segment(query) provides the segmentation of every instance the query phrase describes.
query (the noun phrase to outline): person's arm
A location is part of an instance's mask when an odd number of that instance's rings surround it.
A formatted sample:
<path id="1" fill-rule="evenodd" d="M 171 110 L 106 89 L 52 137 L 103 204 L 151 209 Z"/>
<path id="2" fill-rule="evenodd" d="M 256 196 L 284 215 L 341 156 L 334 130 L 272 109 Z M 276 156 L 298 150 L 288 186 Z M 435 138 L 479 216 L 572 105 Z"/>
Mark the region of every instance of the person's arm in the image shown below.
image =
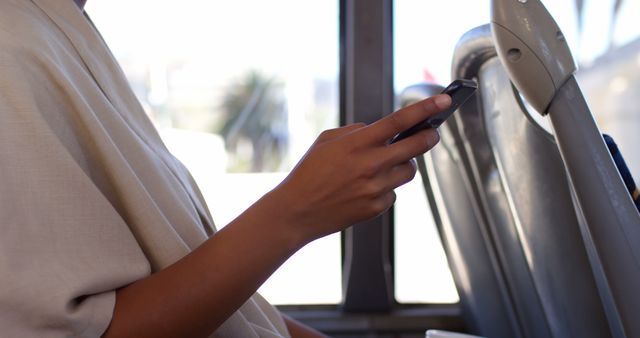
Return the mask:
<path id="1" fill-rule="evenodd" d="M 357 222 L 376 216 L 389 208 L 395 200 L 394 189 L 412 179 L 416 171 L 412 158 L 431 149 L 440 140 L 436 130 L 426 130 L 392 145 L 388 144 L 389 139 L 427 117 L 449 107 L 451 100 L 447 95 L 439 95 L 400 110 L 368 126 L 358 124 L 323 132 L 304 157 L 281 184 L 262 198 L 232 222 L 191 253 L 168 268 L 117 290 L 113 319 L 103 337 L 205 337 L 213 332 L 254 293 L 263 282 L 291 255 L 310 241 L 341 230 Z"/>

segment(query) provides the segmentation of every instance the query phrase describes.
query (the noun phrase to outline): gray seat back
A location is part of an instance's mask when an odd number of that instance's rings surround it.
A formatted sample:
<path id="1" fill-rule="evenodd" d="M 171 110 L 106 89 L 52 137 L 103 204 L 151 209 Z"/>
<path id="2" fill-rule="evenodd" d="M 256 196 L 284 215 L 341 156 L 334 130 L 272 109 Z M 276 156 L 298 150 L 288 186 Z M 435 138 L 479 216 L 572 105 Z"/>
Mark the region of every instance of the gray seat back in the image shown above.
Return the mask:
<path id="1" fill-rule="evenodd" d="M 475 78 L 480 86 L 475 100 L 467 104 L 441 128 L 442 145 L 425 157 L 426 166 L 422 174 L 428 174 L 427 186 L 440 219 L 441 232 L 464 307 L 472 319 L 474 333 L 490 337 L 610 337 L 611 333 L 582 235 L 579 218 L 575 211 L 571 187 L 554 137 L 534 121 L 527 112 L 496 55 L 488 25 L 473 31 L 463 37 L 454 56 L 454 77 L 459 78 Z M 488 293 L 495 300 L 492 304 L 479 298 L 479 293 Z M 499 324 L 487 317 L 487 313 L 500 313 Z"/>
<path id="2" fill-rule="evenodd" d="M 485 219 L 473 192 L 472 182 L 468 178 L 461 162 L 461 155 L 449 128 L 443 126 L 440 130 L 442 137 L 441 145 L 435 148 L 423 157 L 417 158 L 419 170 L 422 176 L 434 218 L 444 246 L 460 298 L 464 318 L 471 332 L 480 333 L 488 337 L 523 337 L 518 326 L 514 324 L 516 320 L 495 250 L 486 229 Z M 405 106 L 441 92 L 444 88 L 438 85 L 422 84 L 406 88 L 401 95 L 401 106 Z M 439 192 L 446 190 L 445 194 Z"/>

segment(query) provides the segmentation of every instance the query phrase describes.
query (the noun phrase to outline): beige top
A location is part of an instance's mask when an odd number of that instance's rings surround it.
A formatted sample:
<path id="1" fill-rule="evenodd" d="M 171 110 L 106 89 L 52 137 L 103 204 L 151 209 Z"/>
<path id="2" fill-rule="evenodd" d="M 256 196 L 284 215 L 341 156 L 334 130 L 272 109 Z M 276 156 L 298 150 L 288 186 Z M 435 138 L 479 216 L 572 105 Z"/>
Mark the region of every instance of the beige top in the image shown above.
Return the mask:
<path id="1" fill-rule="evenodd" d="M 97 32 L 72 0 L 1 0 L 0 8 L 0 335 L 8 337 L 99 337 L 109 324 L 114 306 L 116 289 L 168 266 L 198 246 L 215 231 L 210 216 L 199 192 L 187 170 L 169 153 L 131 91 L 121 70 Z M 214 337 L 287 337 L 286 328 L 277 311 L 256 294 L 215 333 Z"/>

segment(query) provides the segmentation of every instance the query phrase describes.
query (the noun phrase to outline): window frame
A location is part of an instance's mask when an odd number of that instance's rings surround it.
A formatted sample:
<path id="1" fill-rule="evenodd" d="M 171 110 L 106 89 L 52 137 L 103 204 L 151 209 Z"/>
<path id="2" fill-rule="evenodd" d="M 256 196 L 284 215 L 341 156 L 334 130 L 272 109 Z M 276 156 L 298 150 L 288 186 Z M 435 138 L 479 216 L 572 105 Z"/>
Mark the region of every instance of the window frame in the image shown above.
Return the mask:
<path id="1" fill-rule="evenodd" d="M 457 331 L 465 331 L 465 326 L 460 303 L 452 304 L 400 304 L 394 298 L 394 262 L 393 209 L 376 218 L 357 224 L 342 233 L 342 280 L 343 299 L 340 305 L 312 305 L 278 306 L 284 313 L 328 334 L 336 336 L 345 336 L 378 334 L 382 335 L 403 333 L 402 337 L 424 337 L 425 329 L 441 329 Z M 341 126 L 357 122 L 370 123 L 394 111 L 393 64 L 393 0 L 339 0 L 340 48 L 339 110 Z"/>

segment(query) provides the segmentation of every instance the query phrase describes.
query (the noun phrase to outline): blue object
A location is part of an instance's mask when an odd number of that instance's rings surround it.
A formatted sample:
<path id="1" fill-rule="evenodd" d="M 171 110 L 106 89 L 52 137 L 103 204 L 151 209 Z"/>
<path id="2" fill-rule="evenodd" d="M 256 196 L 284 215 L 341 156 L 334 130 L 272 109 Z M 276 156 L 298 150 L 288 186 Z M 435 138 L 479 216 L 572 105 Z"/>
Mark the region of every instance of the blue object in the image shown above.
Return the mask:
<path id="1" fill-rule="evenodd" d="M 612 137 L 608 135 L 604 134 L 603 137 L 608 149 L 623 180 L 628 191 L 632 197 L 637 208 L 640 212 L 640 191 L 637 187 L 632 175 L 617 145 Z"/>

